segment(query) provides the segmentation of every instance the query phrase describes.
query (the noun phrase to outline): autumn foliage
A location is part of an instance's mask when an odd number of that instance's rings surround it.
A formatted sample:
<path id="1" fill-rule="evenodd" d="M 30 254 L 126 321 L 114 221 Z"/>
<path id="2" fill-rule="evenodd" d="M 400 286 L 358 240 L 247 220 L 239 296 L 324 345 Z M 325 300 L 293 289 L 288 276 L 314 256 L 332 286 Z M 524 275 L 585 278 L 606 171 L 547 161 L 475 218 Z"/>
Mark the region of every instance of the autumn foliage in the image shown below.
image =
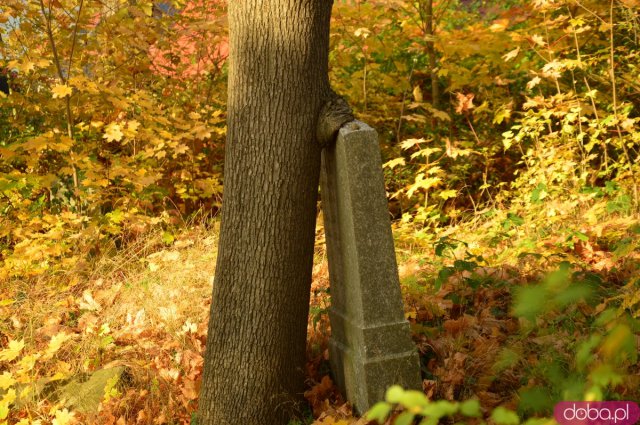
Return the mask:
<path id="1" fill-rule="evenodd" d="M 418 0 L 336 1 L 332 20 L 330 76 L 334 89 L 348 99 L 359 118 L 378 129 L 406 309 L 421 358 L 424 394 L 430 401 L 394 390 L 372 417 L 391 423 L 409 423 L 440 401 L 437 419 L 505 425 L 545 422 L 557 401 L 568 399 L 639 400 L 638 341 L 640 337 L 639 178 L 640 174 L 639 55 L 640 14 L 638 0 L 536 0 L 532 1 Z M 141 424 L 190 423 L 197 406 L 222 189 L 226 86 L 226 4 L 217 1 L 5 0 L 0 7 L 0 65 L 7 75 L 11 92 L 0 99 L 0 424 Z M 320 216 L 309 330 L 308 417 L 292 418 L 292 423 L 362 424 L 330 380 L 326 355 L 330 295 Z M 58 391 L 75 378 L 118 366 L 127 372 L 105 389 L 98 409 L 80 410 Z"/>

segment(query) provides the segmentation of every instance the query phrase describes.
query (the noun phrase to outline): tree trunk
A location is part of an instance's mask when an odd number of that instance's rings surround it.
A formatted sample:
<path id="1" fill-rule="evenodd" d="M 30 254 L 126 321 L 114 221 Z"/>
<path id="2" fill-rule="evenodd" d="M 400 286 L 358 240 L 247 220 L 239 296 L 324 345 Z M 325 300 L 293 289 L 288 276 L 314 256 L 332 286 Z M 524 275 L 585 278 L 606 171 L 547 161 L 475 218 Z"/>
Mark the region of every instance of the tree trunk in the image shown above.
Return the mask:
<path id="1" fill-rule="evenodd" d="M 299 407 L 304 387 L 304 371 L 306 336 L 320 161 L 320 149 L 316 139 L 316 128 L 320 110 L 330 93 L 327 74 L 331 0 L 234 0 L 229 2 L 230 60 L 228 95 L 228 130 L 225 159 L 223 211 L 199 412 L 199 425 L 263 425 L 287 423 L 287 419 Z"/>
<path id="2" fill-rule="evenodd" d="M 440 99 L 437 70 L 437 63 L 435 47 L 435 22 L 433 12 L 433 0 L 427 0 L 425 5 L 426 25 L 426 33 L 429 38 L 427 42 L 427 52 L 431 79 L 432 99 L 431 103 L 434 109 L 439 109 Z M 436 124 L 434 118 L 432 124 L 434 131 Z"/>

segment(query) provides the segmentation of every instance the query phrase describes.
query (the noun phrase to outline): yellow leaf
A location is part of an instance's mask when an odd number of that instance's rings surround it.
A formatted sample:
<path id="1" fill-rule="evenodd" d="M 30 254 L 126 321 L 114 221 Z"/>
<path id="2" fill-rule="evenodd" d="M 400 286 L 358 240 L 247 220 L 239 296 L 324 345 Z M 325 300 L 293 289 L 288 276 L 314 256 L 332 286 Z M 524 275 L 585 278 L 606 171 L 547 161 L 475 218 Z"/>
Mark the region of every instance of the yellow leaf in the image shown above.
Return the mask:
<path id="1" fill-rule="evenodd" d="M 25 60 L 19 64 L 18 68 L 21 72 L 25 74 L 35 69 L 35 64 L 29 60 Z"/>
<path id="2" fill-rule="evenodd" d="M 8 415 L 9 411 L 9 407 L 8 403 L 2 402 L 0 402 L 0 420 L 6 419 Z"/>
<path id="3" fill-rule="evenodd" d="M 0 377 L 0 389 L 5 390 L 12 386 L 12 385 L 16 383 L 16 380 L 15 380 L 10 372 L 4 372 Z"/>
<path id="4" fill-rule="evenodd" d="M 52 88 L 53 98 L 63 98 L 72 94 L 72 88 L 66 85 L 67 84 L 60 85 L 61 84 L 57 85 Z"/>
<path id="5" fill-rule="evenodd" d="M 400 149 L 405 150 L 409 149 L 415 145 L 419 145 L 421 143 L 427 142 L 427 140 L 423 139 L 419 139 L 411 138 L 413 139 L 409 139 L 402 141 L 400 144 Z"/>
<path id="6" fill-rule="evenodd" d="M 55 417 L 52 422 L 52 425 L 67 425 L 75 423 L 75 418 L 73 412 L 69 412 L 67 408 L 61 410 L 57 410 L 55 413 Z"/>
<path id="7" fill-rule="evenodd" d="M 540 83 L 541 81 L 540 77 L 536 76 L 525 85 L 528 87 L 526 88 L 530 90 Z"/>
<path id="8" fill-rule="evenodd" d="M 531 41 L 540 46 L 544 47 L 546 44 L 543 37 L 537 34 L 534 34 L 534 35 L 530 37 Z"/>
<path id="9" fill-rule="evenodd" d="M 19 354 L 24 347 L 24 340 L 18 341 L 14 340 L 9 342 L 9 346 L 5 349 L 0 352 L 0 361 L 11 361 L 17 358 Z"/>
<path id="10" fill-rule="evenodd" d="M 604 22 L 606 23 L 602 23 L 598 28 L 599 31 L 602 32 L 609 32 L 611 29 L 611 24 Z"/>
<path id="11" fill-rule="evenodd" d="M 364 28 L 359 28 L 355 30 L 354 35 L 357 37 L 367 38 L 370 34 L 371 33 L 369 29 L 362 27 Z"/>
<path id="12" fill-rule="evenodd" d="M 404 158 L 400 157 L 389 161 L 383 164 L 383 167 L 392 169 L 399 165 L 405 165 L 405 161 Z"/>
<path id="13" fill-rule="evenodd" d="M 123 138 L 123 133 L 119 124 L 115 123 L 111 123 L 106 126 L 105 133 L 103 136 L 103 138 L 110 142 L 115 141 L 119 141 Z"/>
<path id="14" fill-rule="evenodd" d="M 51 359 L 55 353 L 59 350 L 64 343 L 71 338 L 72 335 L 61 332 L 53 336 L 45 353 L 42 359 Z"/>
<path id="15" fill-rule="evenodd" d="M 132 120 L 127 123 L 127 127 L 126 128 L 125 133 L 128 138 L 133 138 L 136 136 L 139 126 L 140 128 L 140 124 L 137 120 Z"/>
<path id="16" fill-rule="evenodd" d="M 197 140 L 198 139 L 203 140 L 208 138 L 211 137 L 211 132 L 206 126 L 202 125 L 198 125 L 193 128 L 192 132 Z"/>
<path id="17" fill-rule="evenodd" d="M 8 405 L 10 405 L 14 403 L 16 399 L 16 391 L 13 389 L 11 389 L 6 392 L 2 398 L 2 399 L 1 403 L 5 403 Z"/>
<path id="18" fill-rule="evenodd" d="M 445 200 L 451 198 L 455 198 L 457 194 L 458 193 L 454 190 L 444 190 L 440 192 L 439 197 L 440 197 Z"/>
<path id="19" fill-rule="evenodd" d="M 98 311 L 102 309 L 102 307 L 93 297 L 90 290 L 86 289 L 83 293 L 83 299 L 78 302 L 78 305 L 80 309 L 92 311 Z"/>
<path id="20" fill-rule="evenodd" d="M 413 90 L 413 96 L 415 101 L 418 102 L 423 102 L 423 95 L 421 87 L 418 85 L 416 85 Z"/>
<path id="21" fill-rule="evenodd" d="M 505 30 L 509 24 L 509 20 L 507 19 L 499 19 L 494 21 L 492 25 L 490 26 L 489 30 L 493 32 L 501 32 Z"/>
<path id="22" fill-rule="evenodd" d="M 40 355 L 28 355 L 21 358 L 17 364 L 19 369 L 18 370 L 18 374 L 26 374 L 35 368 L 35 364 Z"/>
<path id="23" fill-rule="evenodd" d="M 144 2 L 141 4 L 139 4 L 139 6 L 144 13 L 148 16 L 152 16 L 153 10 L 153 6 L 152 2 Z"/>
<path id="24" fill-rule="evenodd" d="M 520 47 L 515 48 L 517 49 L 512 50 L 501 57 L 503 58 L 505 62 L 508 62 L 510 60 L 515 58 L 519 54 L 520 48 Z"/>

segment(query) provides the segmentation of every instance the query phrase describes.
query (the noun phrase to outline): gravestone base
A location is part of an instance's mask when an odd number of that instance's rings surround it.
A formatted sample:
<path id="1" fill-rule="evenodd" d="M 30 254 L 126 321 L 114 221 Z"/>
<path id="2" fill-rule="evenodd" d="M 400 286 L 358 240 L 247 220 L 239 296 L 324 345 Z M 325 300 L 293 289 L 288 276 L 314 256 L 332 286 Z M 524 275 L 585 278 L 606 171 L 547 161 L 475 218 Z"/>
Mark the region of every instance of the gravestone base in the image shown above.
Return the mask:
<path id="1" fill-rule="evenodd" d="M 359 413 L 363 413 L 376 403 L 384 399 L 386 389 L 390 386 L 396 384 L 406 388 L 418 389 L 422 385 L 417 367 L 419 360 L 415 345 L 406 337 L 409 333 L 409 326 L 407 322 L 395 323 L 368 328 L 360 327 L 346 320 L 342 314 L 330 309 L 329 315 L 332 326 L 332 336 L 329 342 L 330 361 L 336 383 L 348 396 L 349 400 Z M 347 331 L 349 338 L 339 333 Z M 351 341 L 352 349 L 347 341 Z"/>

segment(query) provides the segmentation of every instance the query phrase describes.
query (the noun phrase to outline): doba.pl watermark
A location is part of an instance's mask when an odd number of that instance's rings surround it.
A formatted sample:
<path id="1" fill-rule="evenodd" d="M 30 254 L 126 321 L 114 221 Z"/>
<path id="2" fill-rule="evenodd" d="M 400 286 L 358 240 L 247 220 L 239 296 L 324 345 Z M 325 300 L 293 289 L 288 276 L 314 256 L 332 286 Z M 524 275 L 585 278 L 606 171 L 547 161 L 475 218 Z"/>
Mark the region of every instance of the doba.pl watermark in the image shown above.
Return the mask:
<path id="1" fill-rule="evenodd" d="M 634 425 L 640 418 L 640 408 L 637 403 L 630 401 L 601 401 L 599 402 L 565 401 L 557 404 L 554 409 L 554 416 L 557 422 L 563 425 Z"/>

